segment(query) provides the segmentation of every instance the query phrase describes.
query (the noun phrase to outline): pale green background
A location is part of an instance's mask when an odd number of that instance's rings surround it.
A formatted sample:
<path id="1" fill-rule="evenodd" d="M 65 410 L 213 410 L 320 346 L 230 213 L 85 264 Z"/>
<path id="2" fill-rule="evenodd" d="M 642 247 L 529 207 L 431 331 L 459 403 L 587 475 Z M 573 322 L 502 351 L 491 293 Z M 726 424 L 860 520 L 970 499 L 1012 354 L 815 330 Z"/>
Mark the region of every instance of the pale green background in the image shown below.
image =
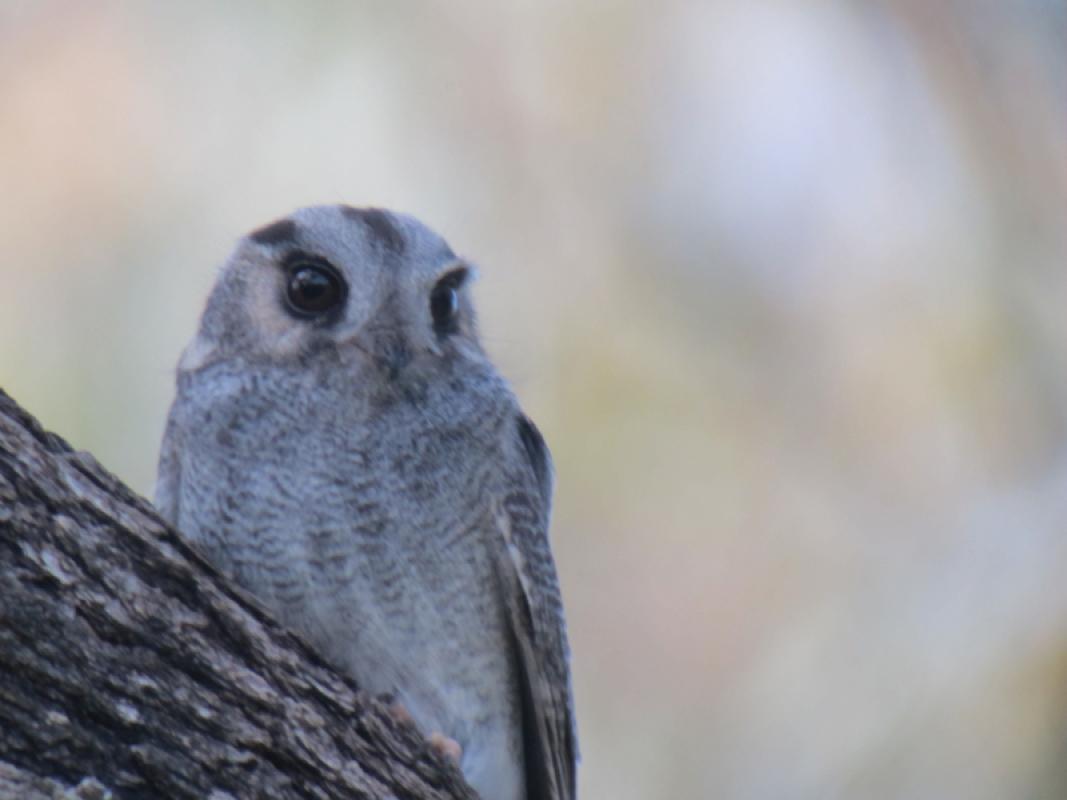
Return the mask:
<path id="1" fill-rule="evenodd" d="M 303 204 L 340 201 L 405 209 L 427 220 L 482 268 L 477 293 L 487 345 L 544 431 L 557 459 L 558 485 L 554 537 L 570 617 L 583 754 L 584 798 L 1063 798 L 1067 791 L 1067 16 L 1059 2 L 824 2 L 224 3 L 0 2 L 0 384 L 51 427 L 147 494 L 176 363 L 218 266 L 239 234 Z"/>

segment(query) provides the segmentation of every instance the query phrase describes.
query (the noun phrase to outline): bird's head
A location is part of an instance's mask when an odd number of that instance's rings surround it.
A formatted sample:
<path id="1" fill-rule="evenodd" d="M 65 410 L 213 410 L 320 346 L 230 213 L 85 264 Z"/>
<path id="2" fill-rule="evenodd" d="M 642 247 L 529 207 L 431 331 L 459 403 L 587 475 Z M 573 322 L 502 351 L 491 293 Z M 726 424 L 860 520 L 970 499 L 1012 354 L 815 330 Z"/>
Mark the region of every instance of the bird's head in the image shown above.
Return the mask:
<path id="1" fill-rule="evenodd" d="M 336 206 L 307 207 L 254 231 L 240 241 L 218 276 L 196 335 L 183 354 L 178 371 L 189 374 L 224 360 L 307 366 L 338 359 L 360 372 L 372 369 L 394 380 L 408 372 L 459 358 L 485 360 L 478 340 L 469 287 L 473 272 L 438 235 L 411 216 L 381 210 Z"/>

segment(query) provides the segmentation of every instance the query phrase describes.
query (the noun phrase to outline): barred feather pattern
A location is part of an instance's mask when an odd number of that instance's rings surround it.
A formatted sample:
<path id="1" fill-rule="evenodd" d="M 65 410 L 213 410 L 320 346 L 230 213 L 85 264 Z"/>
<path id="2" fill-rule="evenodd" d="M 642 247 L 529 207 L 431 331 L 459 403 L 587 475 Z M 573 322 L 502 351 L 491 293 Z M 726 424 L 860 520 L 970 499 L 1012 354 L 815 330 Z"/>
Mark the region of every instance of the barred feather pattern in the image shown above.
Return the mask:
<path id="1" fill-rule="evenodd" d="M 562 600 L 548 538 L 553 478 L 548 448 L 478 344 L 472 301 L 463 283 L 468 269 L 438 236 L 410 216 L 337 206 L 303 209 L 244 238 L 219 275 L 196 336 L 183 357 L 161 452 L 155 503 L 165 515 L 213 561 L 367 690 L 395 695 L 426 733 L 441 732 L 461 744 L 463 773 L 482 796 L 496 800 L 571 800 L 578 754 Z M 328 264 L 345 284 L 344 301 L 327 316 L 296 315 L 284 302 L 294 263 Z M 458 292 L 434 312 L 430 299 L 434 289 Z M 455 310 L 447 325 L 431 315 Z"/>

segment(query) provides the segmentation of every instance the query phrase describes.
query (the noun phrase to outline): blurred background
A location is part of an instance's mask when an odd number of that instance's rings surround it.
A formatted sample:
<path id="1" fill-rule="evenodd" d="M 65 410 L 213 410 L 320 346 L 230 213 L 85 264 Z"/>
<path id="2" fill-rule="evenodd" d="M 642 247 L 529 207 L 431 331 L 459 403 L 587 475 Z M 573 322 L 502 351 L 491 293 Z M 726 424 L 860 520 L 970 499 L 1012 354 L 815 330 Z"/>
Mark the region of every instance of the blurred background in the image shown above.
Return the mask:
<path id="1" fill-rule="evenodd" d="M 477 293 L 486 344 L 545 433 L 557 459 L 558 485 L 553 535 L 572 632 L 585 798 L 1065 798 L 1067 787 L 1067 8 L 1056 1 L 697 2 L 156 3 L 0 2 L 0 385 L 49 426 L 149 495 L 177 356 L 192 334 L 214 274 L 239 234 L 305 204 L 338 201 L 403 209 L 421 216 L 482 268 Z"/>

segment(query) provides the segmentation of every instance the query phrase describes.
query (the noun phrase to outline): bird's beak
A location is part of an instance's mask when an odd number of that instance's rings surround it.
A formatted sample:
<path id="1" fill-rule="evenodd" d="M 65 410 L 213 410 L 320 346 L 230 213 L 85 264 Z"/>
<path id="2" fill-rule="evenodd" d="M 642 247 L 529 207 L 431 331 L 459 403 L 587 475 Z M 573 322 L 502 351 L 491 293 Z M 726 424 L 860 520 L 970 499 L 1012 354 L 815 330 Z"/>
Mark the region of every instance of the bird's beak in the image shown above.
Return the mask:
<path id="1" fill-rule="evenodd" d="M 373 364 L 385 373 L 390 379 L 394 379 L 406 368 L 413 358 L 413 352 L 404 331 L 397 327 L 364 327 L 347 335 L 342 338 L 343 345 L 355 349 L 370 359 Z"/>
<path id="2" fill-rule="evenodd" d="M 377 336 L 372 345 L 372 350 L 375 355 L 375 359 L 379 365 L 388 375 L 391 379 L 395 379 L 412 360 L 412 351 L 405 337 L 399 334 Z"/>

